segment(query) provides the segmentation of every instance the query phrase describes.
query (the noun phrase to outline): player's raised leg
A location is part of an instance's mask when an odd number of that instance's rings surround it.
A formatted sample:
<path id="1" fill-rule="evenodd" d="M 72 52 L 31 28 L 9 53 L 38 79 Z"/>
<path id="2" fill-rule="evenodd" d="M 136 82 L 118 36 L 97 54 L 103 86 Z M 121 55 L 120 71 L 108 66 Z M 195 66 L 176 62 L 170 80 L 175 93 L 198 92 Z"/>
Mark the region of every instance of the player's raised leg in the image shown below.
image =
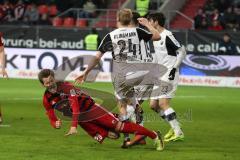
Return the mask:
<path id="1" fill-rule="evenodd" d="M 102 110 L 106 111 L 106 115 L 105 113 L 104 116 L 102 116 L 94 120 L 93 122 L 111 130 L 113 129 L 117 132 L 124 133 L 135 133 L 137 134 L 146 136 L 154 140 L 155 145 L 157 150 L 162 150 L 164 149 L 164 145 L 162 139 L 161 140 L 161 135 L 153 131 L 148 130 L 148 129 L 141 126 L 137 124 L 129 122 L 122 122 L 115 118 L 114 115 L 107 111 L 103 108 L 100 106 L 97 107 L 98 111 Z M 130 142 L 126 142 L 126 146 L 131 146 Z"/>
<path id="2" fill-rule="evenodd" d="M 89 122 L 79 122 L 78 124 L 94 139 L 100 143 L 102 143 L 103 142 L 105 138 L 116 139 L 120 138 L 119 137 L 119 134 L 115 133 L 117 132 L 110 131 L 96 124 Z"/>
<path id="3" fill-rule="evenodd" d="M 147 129 L 146 128 L 134 123 L 128 122 L 118 122 L 116 126 L 115 130 L 122 133 L 133 133 L 131 134 L 135 133 L 137 134 L 146 136 L 154 140 L 154 142 L 156 146 L 156 150 L 158 150 L 160 151 L 164 149 L 164 145 L 162 140 L 161 137 L 160 132 L 156 133 L 158 132 L 151 131 Z M 127 146 L 130 146 L 133 145 L 129 142 L 126 143 Z"/>
<path id="4" fill-rule="evenodd" d="M 122 122 L 128 122 L 130 117 L 129 116 L 127 112 L 127 102 L 128 104 L 127 100 L 119 100 L 119 113 L 120 111 L 119 120 Z M 125 143 L 129 142 L 130 140 L 129 134 L 128 133 L 124 133 L 124 138 L 123 143 L 121 147 L 124 148 L 125 148 Z"/>
<path id="5" fill-rule="evenodd" d="M 129 116 L 130 121 L 134 123 L 139 124 L 141 126 L 143 126 L 143 111 L 140 105 L 140 104 L 134 107 L 133 105 L 128 105 L 127 108 L 127 112 Z M 146 144 L 145 137 L 145 136 L 135 133 L 135 136 L 134 137 L 130 142 L 131 145 L 144 145 Z"/>

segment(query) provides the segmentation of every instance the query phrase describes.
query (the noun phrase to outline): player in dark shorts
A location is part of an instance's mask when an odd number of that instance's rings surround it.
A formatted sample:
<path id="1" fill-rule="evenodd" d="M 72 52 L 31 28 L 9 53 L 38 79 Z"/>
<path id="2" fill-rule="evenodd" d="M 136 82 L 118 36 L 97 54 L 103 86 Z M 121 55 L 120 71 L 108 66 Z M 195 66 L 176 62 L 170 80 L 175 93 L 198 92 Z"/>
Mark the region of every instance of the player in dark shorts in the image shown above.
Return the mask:
<path id="1" fill-rule="evenodd" d="M 78 133 L 77 132 L 77 126 L 79 125 L 91 136 L 101 144 L 105 138 L 108 137 L 109 133 L 137 133 L 153 139 L 156 145 L 156 150 L 162 151 L 164 147 L 161 137 L 158 133 L 149 130 L 137 124 L 129 122 L 122 122 L 111 113 L 101 106 L 95 103 L 91 97 L 84 93 L 78 88 L 74 87 L 71 83 L 67 82 L 57 82 L 54 77 L 54 72 L 49 69 L 43 69 L 38 75 L 39 80 L 46 89 L 43 98 L 43 104 L 47 112 L 48 117 L 52 126 L 55 128 L 61 128 L 61 120 L 57 118 L 54 111 L 57 110 L 61 112 L 65 116 L 72 117 L 71 127 L 69 131 L 66 136 Z"/>

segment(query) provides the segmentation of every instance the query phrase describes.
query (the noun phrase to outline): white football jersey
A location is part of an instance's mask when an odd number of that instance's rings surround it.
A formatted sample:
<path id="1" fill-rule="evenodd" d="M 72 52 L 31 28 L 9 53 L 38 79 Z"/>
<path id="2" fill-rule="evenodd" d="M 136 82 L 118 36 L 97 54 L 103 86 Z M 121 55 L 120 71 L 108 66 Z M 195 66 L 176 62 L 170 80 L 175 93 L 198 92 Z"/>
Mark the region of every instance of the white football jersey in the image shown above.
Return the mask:
<path id="1" fill-rule="evenodd" d="M 153 42 L 155 53 L 156 62 L 165 66 L 170 69 L 173 68 L 174 64 L 176 63 L 177 57 L 177 53 L 176 51 L 181 47 L 179 43 L 175 38 L 172 33 L 168 30 L 164 29 L 163 32 L 160 33 L 161 38 L 159 41 L 155 41 Z"/>
<path id="2" fill-rule="evenodd" d="M 110 51 L 112 52 L 113 59 L 114 61 L 123 62 L 140 62 L 144 61 L 145 58 L 147 53 L 142 49 L 141 45 L 145 45 L 144 41 L 145 42 L 148 42 L 152 37 L 151 33 L 143 29 L 136 27 L 138 28 L 120 28 L 113 31 L 106 35 L 102 41 L 98 49 L 103 53 Z"/>

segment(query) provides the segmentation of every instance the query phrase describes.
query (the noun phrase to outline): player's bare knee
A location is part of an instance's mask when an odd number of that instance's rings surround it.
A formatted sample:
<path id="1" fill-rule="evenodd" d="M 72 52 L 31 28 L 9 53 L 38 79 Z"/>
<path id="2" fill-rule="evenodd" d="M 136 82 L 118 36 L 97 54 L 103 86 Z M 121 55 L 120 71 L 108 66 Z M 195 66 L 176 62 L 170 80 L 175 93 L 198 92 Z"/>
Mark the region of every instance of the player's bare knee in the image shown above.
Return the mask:
<path id="1" fill-rule="evenodd" d="M 158 103 L 154 101 L 150 101 L 150 108 L 154 111 L 158 113 L 159 109 Z"/>
<path id="2" fill-rule="evenodd" d="M 160 100 L 159 102 L 159 106 L 161 110 L 165 110 L 169 108 L 169 101 L 167 100 Z"/>

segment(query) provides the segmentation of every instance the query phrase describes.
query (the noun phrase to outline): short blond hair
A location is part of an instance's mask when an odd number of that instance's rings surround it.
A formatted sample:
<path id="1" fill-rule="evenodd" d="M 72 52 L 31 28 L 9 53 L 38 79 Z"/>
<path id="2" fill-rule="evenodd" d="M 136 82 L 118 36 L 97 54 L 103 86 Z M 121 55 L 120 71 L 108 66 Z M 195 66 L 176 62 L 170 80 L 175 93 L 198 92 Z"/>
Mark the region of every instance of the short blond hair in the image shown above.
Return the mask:
<path id="1" fill-rule="evenodd" d="M 118 21 L 123 25 L 129 25 L 132 19 L 133 15 L 131 9 L 129 9 L 123 8 L 125 9 L 121 9 L 117 14 Z"/>

